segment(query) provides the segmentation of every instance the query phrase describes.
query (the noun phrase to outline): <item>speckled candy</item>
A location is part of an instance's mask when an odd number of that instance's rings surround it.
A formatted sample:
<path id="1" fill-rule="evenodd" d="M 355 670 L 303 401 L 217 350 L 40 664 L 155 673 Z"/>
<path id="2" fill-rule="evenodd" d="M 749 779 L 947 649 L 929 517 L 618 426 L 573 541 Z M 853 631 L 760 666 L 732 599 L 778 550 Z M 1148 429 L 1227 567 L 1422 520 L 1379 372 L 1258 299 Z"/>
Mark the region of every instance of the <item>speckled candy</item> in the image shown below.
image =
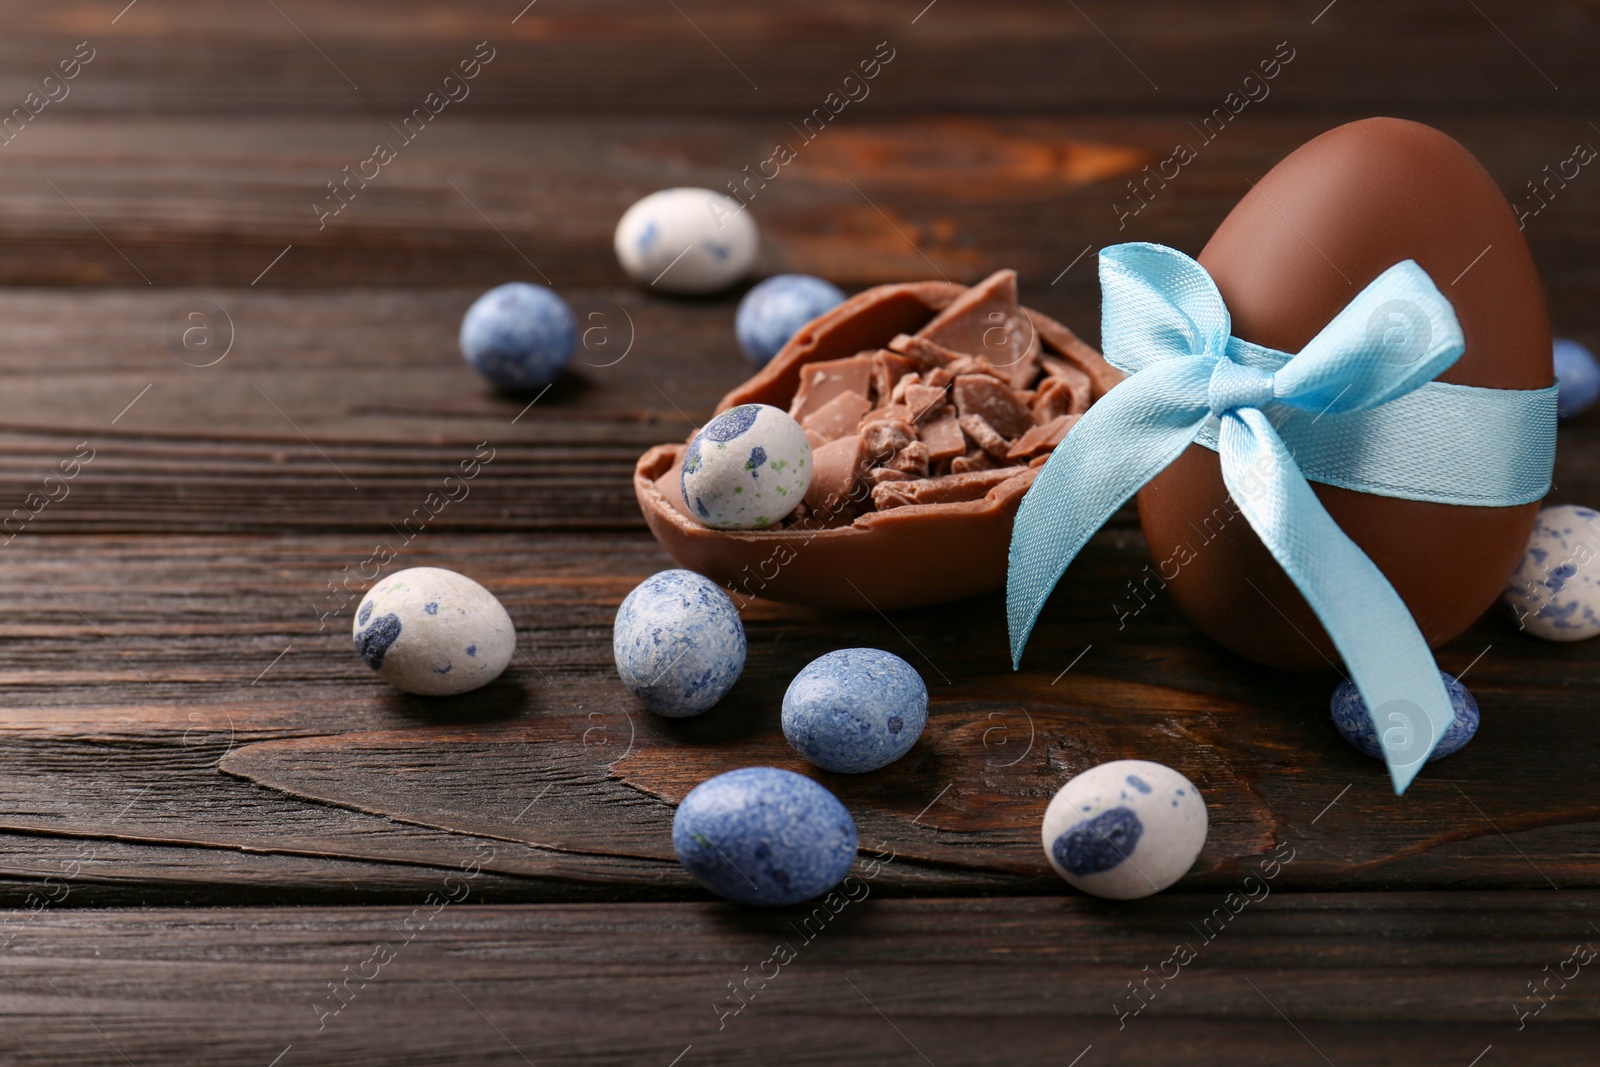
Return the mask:
<path id="1" fill-rule="evenodd" d="M 1600 395 L 1600 364 L 1593 353 L 1586 347 L 1570 339 L 1556 338 L 1553 343 L 1554 370 L 1558 385 L 1558 417 L 1564 420 L 1581 413 L 1591 407 Z"/>
<path id="2" fill-rule="evenodd" d="M 1378 730 L 1392 731 L 1391 740 L 1397 747 L 1397 758 L 1400 763 L 1415 763 L 1415 755 L 1407 760 L 1406 751 L 1420 753 L 1431 739 L 1428 735 L 1431 726 L 1425 716 L 1390 712 L 1386 721 L 1375 724 L 1355 684 L 1347 679 L 1335 689 L 1331 702 L 1331 714 L 1337 730 L 1354 748 L 1375 759 L 1385 759 Z M 1455 719 L 1428 755 L 1428 762 L 1449 756 L 1464 747 L 1477 731 L 1480 721 L 1479 707 L 1469 691 L 1454 677 L 1441 671 L 1440 675 L 1450 698 Z"/>
<path id="3" fill-rule="evenodd" d="M 499 387 L 510 390 L 525 390 L 545 387 L 557 379 L 570 363 L 578 340 L 574 317 L 563 299 L 547 287 L 513 281 L 490 290 L 475 301 L 463 319 L 459 340 L 464 359 L 481 375 Z"/>
<path id="4" fill-rule="evenodd" d="M 673 843 L 680 863 L 699 884 L 724 898 L 751 905 L 782 906 L 810 899 L 838 885 L 849 871 L 857 850 L 857 831 L 849 811 L 825 786 L 793 772 L 769 767 L 750 767 L 724 773 L 695 786 L 678 809 L 673 823 Z"/>
<path id="5" fill-rule="evenodd" d="M 766 405 L 751 404 L 734 407 L 716 416 L 693 437 L 684 455 L 680 485 L 686 509 L 702 524 L 717 529 L 758 529 L 782 520 L 800 503 L 809 487 L 812 471 L 812 447 L 798 423 L 782 410 Z"/>
<path id="6" fill-rule="evenodd" d="M 633 694 L 655 712 L 673 718 L 699 715 L 722 699 L 738 679 L 745 662 L 747 643 L 739 613 L 726 593 L 712 581 L 692 571 L 678 569 L 659 572 L 636 587 L 619 606 L 614 625 L 614 656 L 620 678 Z"/>
<path id="7" fill-rule="evenodd" d="M 1539 512 L 1524 557 L 1507 585 L 1504 598 L 1519 625 L 1537 637 L 1558 641 L 1578 641 L 1600 634 L 1600 515 L 1593 509 L 1568 505 L 1546 508 Z"/>
<path id="8" fill-rule="evenodd" d="M 515 630 L 511 619 L 496 597 L 480 584 L 456 572 L 440 568 L 420 567 L 399 571 L 378 583 L 365 595 L 357 610 L 353 630 L 356 649 L 365 661 L 387 684 L 407 692 L 426 695 L 460 694 L 490 683 L 504 671 L 515 650 Z"/>
<path id="9" fill-rule="evenodd" d="M 744 296 L 737 309 L 735 327 L 737 341 L 744 356 L 759 367 L 768 363 L 801 328 L 818 316 L 844 302 L 846 294 L 826 280 L 807 275 L 783 274 L 766 279 L 755 286 Z"/>
<path id="10" fill-rule="evenodd" d="M 1061 788 L 1046 809 L 1042 831 L 1043 850 L 1058 874 L 1075 887 L 1093 895 L 1115 899 L 1132 899 L 1148 896 L 1171 886 L 1189 870 L 1205 843 L 1208 823 L 1206 806 L 1198 791 L 1184 775 L 1164 765 L 1140 760 L 1122 760 L 1102 764 L 1077 775 Z"/>
<path id="11" fill-rule="evenodd" d="M 620 219 L 614 235 L 614 249 L 623 269 L 637 282 L 663 291 L 679 293 L 708 293 L 722 290 L 746 274 L 755 261 L 759 245 L 759 231 L 749 211 L 737 201 L 709 189 L 676 188 L 655 192 L 632 205 Z"/>
<path id="12" fill-rule="evenodd" d="M 811 662 L 794 678 L 784 696 L 781 717 L 784 736 L 802 757 L 820 768 L 839 773 L 861 773 L 880 769 L 904 756 L 919 738 L 927 719 L 928 695 L 923 679 L 908 662 L 890 653 L 869 648 L 835 650 Z"/>

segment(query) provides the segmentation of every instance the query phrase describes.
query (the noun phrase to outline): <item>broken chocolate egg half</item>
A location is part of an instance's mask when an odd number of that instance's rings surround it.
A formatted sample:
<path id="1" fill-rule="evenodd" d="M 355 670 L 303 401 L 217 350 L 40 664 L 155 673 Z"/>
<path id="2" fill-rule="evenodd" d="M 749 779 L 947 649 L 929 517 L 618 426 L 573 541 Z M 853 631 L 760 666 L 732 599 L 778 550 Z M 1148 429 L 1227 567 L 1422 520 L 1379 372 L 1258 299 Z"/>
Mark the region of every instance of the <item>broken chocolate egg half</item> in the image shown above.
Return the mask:
<path id="1" fill-rule="evenodd" d="M 746 596 L 831 608 L 885 610 L 946 602 L 998 589 L 1004 582 L 1013 517 L 1036 472 L 1080 415 L 1119 381 L 1122 376 L 1066 326 L 1018 304 L 1015 272 L 1006 269 L 971 287 L 945 282 L 897 283 L 866 290 L 804 326 L 764 369 L 719 401 L 717 412 L 759 403 L 785 410 L 802 426 L 813 449 L 813 474 L 802 504 L 765 530 L 714 530 L 688 514 L 679 489 L 686 444 L 659 445 L 644 454 L 635 466 L 634 489 L 651 531 L 678 563 Z"/>

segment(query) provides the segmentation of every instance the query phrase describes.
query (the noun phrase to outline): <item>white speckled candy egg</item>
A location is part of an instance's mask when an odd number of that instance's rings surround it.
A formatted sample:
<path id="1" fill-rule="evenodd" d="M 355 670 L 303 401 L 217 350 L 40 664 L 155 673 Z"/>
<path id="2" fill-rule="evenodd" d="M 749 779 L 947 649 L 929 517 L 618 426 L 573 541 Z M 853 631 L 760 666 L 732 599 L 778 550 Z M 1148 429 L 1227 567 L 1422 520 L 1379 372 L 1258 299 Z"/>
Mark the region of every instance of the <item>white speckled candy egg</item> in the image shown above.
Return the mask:
<path id="1" fill-rule="evenodd" d="M 686 508 L 702 524 L 717 529 L 758 529 L 782 520 L 800 503 L 809 487 L 812 474 L 812 448 L 800 425 L 784 411 L 768 405 L 748 404 L 734 407 L 716 416 L 693 437 L 683 458 L 680 486 Z"/>
<path id="2" fill-rule="evenodd" d="M 1164 765 L 1142 760 L 1119 760 L 1093 767 L 1068 781 L 1050 802 L 1043 821 L 1042 840 L 1045 853 L 1058 874 L 1075 887 L 1093 895 L 1115 899 L 1142 898 L 1170 887 L 1190 869 L 1206 840 L 1208 822 L 1206 806 L 1198 791 L 1184 775 Z"/>
<path id="3" fill-rule="evenodd" d="M 678 718 L 700 714 L 722 699 L 741 675 L 747 652 L 747 641 L 738 611 L 726 593 L 713 581 L 695 572 L 678 569 L 659 572 L 638 585 L 621 603 L 614 622 L 614 658 L 621 680 L 638 699 L 662 716 Z"/>
<path id="4" fill-rule="evenodd" d="M 366 594 L 358 608 L 353 629 L 355 645 L 363 660 L 391 686 L 407 692 L 426 695 L 458 694 L 484 686 L 502 674 L 515 650 L 515 631 L 511 618 L 492 593 L 468 577 L 442 568 L 420 567 L 399 571 L 381 581 Z"/>
<path id="5" fill-rule="evenodd" d="M 637 282 L 661 290 L 678 293 L 709 293 L 723 289 L 744 276 L 755 262 L 759 246 L 759 230 L 749 211 L 739 202 L 709 189 L 677 188 L 651 193 L 630 207 L 619 222 L 614 235 L 614 250 L 624 270 Z"/>
<path id="6" fill-rule="evenodd" d="M 1524 557 L 1503 595 L 1520 626 L 1537 637 L 1558 641 L 1576 641 L 1600 635 L 1600 514 L 1593 509 L 1568 505 L 1545 508 L 1539 512 Z"/>

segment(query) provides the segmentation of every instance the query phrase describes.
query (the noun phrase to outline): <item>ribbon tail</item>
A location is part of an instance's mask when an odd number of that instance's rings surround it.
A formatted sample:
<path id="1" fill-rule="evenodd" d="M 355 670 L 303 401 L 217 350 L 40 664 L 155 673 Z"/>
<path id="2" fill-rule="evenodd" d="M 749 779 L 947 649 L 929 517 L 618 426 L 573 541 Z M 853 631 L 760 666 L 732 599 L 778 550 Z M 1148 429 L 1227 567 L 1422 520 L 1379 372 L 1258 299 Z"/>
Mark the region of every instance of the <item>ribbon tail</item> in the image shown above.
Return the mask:
<path id="1" fill-rule="evenodd" d="M 1021 503 L 1013 527 L 1007 575 L 1007 609 L 1013 667 L 1018 666 L 1029 635 L 1052 590 L 1076 554 L 1111 515 L 1188 446 L 1208 416 L 1205 387 L 1213 361 L 1197 357 L 1170 359 L 1149 367 L 1120 383 L 1087 411 L 1051 455 Z"/>
<path id="2" fill-rule="evenodd" d="M 1223 419 L 1219 442 L 1224 482 L 1253 529 L 1310 604 L 1343 658 L 1374 722 L 1397 795 L 1403 794 L 1455 717 L 1432 654 L 1407 608 L 1384 575 L 1328 515 L 1265 415 L 1255 408 L 1241 408 Z"/>

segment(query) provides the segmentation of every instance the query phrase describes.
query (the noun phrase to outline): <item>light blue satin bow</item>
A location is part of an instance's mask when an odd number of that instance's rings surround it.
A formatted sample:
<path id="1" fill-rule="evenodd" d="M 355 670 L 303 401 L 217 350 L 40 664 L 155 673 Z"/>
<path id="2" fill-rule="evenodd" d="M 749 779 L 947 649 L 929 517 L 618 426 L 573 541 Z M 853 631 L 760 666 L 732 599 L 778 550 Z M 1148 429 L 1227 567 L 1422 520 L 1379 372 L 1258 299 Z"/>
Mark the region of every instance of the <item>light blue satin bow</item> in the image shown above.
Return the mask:
<path id="1" fill-rule="evenodd" d="M 1196 441 L 1219 450 L 1224 481 L 1239 510 L 1312 607 L 1344 660 L 1375 721 L 1396 792 L 1403 792 L 1454 719 L 1452 708 L 1425 640 L 1388 580 L 1326 513 L 1296 459 L 1309 453 L 1317 480 L 1392 496 L 1498 506 L 1538 499 L 1547 490 L 1553 457 L 1555 390 L 1489 390 L 1429 382 L 1464 351 L 1461 330 L 1449 303 L 1415 261 L 1400 262 L 1374 280 L 1294 357 L 1232 338 L 1229 313 L 1213 281 L 1198 262 L 1166 246 L 1134 242 L 1101 251 L 1104 354 L 1130 376 L 1090 408 L 1055 450 L 1023 501 L 1013 527 L 1006 601 L 1014 666 L 1049 594 L 1077 552 L 1113 512 Z M 1474 469 L 1449 456 L 1458 439 L 1468 439 L 1489 469 Z"/>

